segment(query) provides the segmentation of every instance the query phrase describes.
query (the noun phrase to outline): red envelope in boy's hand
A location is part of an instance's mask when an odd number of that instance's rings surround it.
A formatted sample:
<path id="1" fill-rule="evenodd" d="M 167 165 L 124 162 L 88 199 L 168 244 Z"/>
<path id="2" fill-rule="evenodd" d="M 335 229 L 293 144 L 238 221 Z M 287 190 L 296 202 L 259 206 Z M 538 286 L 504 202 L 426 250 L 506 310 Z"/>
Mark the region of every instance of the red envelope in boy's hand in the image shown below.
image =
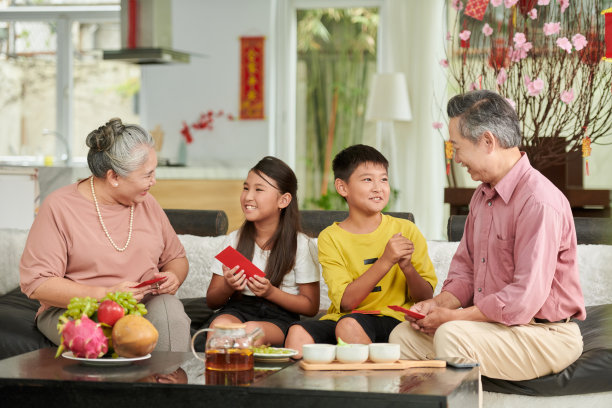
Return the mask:
<path id="1" fill-rule="evenodd" d="M 351 311 L 351 313 L 362 314 L 366 314 L 377 315 L 382 313 L 378 310 L 361 310 L 355 309 Z"/>
<path id="2" fill-rule="evenodd" d="M 133 288 L 140 288 L 149 285 L 151 285 L 162 280 L 164 280 L 168 277 L 163 276 L 165 277 L 160 277 L 145 281 L 137 285 L 132 287 Z"/>
<path id="3" fill-rule="evenodd" d="M 395 305 L 388 306 L 388 309 L 389 308 L 396 311 L 402 312 L 409 316 L 419 320 L 425 318 L 425 315 L 405 308 L 400 306 Z"/>
<path id="4" fill-rule="evenodd" d="M 261 270 L 234 248 L 229 246 L 214 257 L 217 259 L 227 267 L 231 269 L 238 265 L 240 270 L 244 270 L 245 274 L 249 279 L 257 275 L 265 278 L 265 273 Z"/>

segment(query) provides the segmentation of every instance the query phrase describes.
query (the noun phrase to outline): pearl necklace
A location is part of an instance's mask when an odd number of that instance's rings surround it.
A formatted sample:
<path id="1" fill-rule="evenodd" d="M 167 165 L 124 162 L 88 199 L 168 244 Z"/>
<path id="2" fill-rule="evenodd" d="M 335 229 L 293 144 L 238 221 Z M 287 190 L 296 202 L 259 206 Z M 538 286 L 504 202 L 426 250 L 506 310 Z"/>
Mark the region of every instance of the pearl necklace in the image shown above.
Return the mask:
<path id="1" fill-rule="evenodd" d="M 119 248 L 115 243 L 111 237 L 104 223 L 99 207 L 95 193 L 94 188 L 94 178 L 93 175 L 90 179 L 90 183 L 92 195 L 100 223 L 107 237 L 112 245 L 117 251 L 122 252 L 126 250 L 131 240 L 132 233 L 133 227 L 134 205 L 130 206 L 130 218 L 129 231 L 127 241 L 123 248 Z"/>

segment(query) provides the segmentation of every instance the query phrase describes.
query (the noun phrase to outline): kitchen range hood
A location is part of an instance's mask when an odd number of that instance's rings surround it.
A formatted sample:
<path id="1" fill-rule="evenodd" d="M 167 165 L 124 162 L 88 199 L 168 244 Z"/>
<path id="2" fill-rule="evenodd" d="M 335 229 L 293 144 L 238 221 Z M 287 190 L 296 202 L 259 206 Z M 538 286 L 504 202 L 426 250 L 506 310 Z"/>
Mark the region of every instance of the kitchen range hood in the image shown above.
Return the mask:
<path id="1" fill-rule="evenodd" d="M 121 0 L 121 49 L 103 51 L 103 60 L 123 61 L 138 64 L 190 63 L 190 54 L 185 52 L 172 49 L 171 0 Z"/>

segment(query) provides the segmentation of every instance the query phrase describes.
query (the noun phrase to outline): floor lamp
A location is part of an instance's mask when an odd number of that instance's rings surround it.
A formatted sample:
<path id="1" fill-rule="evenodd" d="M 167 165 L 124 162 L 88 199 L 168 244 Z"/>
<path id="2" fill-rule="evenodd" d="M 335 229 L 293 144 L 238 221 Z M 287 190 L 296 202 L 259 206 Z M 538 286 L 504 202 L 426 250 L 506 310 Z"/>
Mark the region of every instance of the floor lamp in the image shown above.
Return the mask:
<path id="1" fill-rule="evenodd" d="M 377 121 L 376 138 L 376 148 L 382 152 L 382 140 L 386 135 L 389 142 L 390 150 L 387 157 L 390 161 L 392 186 L 397 189 L 397 183 L 399 175 L 397 173 L 397 166 L 396 143 L 393 122 L 398 121 L 410 121 L 412 118 L 405 77 L 403 73 L 380 73 L 374 75 L 371 86 L 368 99 L 365 119 L 369 121 Z M 393 204 L 394 210 L 397 210 L 397 199 Z"/>

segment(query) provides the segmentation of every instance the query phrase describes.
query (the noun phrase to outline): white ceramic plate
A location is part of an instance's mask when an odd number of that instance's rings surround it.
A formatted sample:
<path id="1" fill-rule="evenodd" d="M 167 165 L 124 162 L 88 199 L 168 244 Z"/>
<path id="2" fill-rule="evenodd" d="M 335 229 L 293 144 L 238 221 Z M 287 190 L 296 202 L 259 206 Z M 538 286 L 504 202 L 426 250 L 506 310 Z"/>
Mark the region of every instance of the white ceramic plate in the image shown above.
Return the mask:
<path id="1" fill-rule="evenodd" d="M 254 356 L 255 360 L 264 362 L 272 362 L 283 361 L 287 360 L 292 356 L 296 355 L 299 352 L 296 350 L 287 348 L 283 348 L 269 347 L 270 351 L 277 351 L 273 352 L 262 353 L 254 352 Z"/>
<path id="2" fill-rule="evenodd" d="M 114 358 L 101 358 L 91 359 L 75 357 L 71 351 L 66 352 L 62 353 L 62 357 L 72 360 L 78 361 L 82 364 L 86 365 L 99 366 L 116 366 L 127 365 L 131 364 L 136 361 L 145 360 L 150 358 L 152 354 L 148 354 L 144 356 L 132 358 L 126 358 L 122 357 Z"/>

